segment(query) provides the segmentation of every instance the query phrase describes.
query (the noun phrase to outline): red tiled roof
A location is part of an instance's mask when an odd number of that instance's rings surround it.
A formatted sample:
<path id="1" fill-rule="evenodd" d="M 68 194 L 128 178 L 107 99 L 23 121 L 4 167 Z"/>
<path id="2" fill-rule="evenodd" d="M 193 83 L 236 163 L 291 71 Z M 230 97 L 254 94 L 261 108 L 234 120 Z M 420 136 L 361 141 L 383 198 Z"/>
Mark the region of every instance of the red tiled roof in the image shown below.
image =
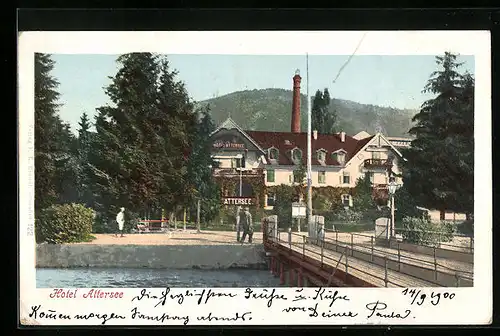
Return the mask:
<path id="1" fill-rule="evenodd" d="M 275 132 L 253 131 L 244 131 L 253 139 L 265 150 L 275 146 L 279 151 L 279 157 L 278 164 L 283 165 L 292 165 L 294 164 L 291 158 L 291 150 L 297 147 L 302 150 L 302 161 L 305 166 L 307 159 L 307 133 Z M 371 140 L 374 136 L 359 140 L 357 140 L 350 136 L 345 135 L 345 142 L 340 142 L 340 134 L 328 135 L 322 134 L 318 134 L 316 140 L 312 139 L 312 165 L 321 165 L 317 158 L 317 150 L 322 149 L 327 150 L 325 164 L 328 165 L 340 165 L 337 161 L 332 158 L 332 153 L 338 150 L 343 149 L 346 153 L 345 162 L 349 161 L 353 156 Z"/>

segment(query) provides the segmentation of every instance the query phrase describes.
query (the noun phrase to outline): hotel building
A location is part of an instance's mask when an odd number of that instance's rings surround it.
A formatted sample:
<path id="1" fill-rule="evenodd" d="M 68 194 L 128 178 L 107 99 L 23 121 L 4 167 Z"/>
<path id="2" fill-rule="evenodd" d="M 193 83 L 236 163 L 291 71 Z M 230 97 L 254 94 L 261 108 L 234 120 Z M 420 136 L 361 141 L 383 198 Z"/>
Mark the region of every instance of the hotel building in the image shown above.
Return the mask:
<path id="1" fill-rule="evenodd" d="M 217 165 L 213 169 L 213 174 L 220 184 L 224 197 L 242 197 L 255 199 L 254 205 L 271 210 L 276 199 L 272 188 L 281 184 L 296 185 L 305 181 L 297 181 L 297 170 L 302 165 L 306 168 L 307 158 L 307 133 L 300 132 L 300 74 L 293 76 L 293 100 L 290 132 L 272 132 L 244 130 L 229 117 L 211 134 L 212 148 L 212 156 Z M 401 138 L 389 138 L 379 133 L 371 135 L 363 131 L 353 136 L 340 132 L 336 134 L 320 134 L 314 129 L 312 135 L 312 188 L 337 187 L 348 191 L 354 187 L 358 178 L 368 176 L 377 195 L 387 196 L 387 185 L 392 178 L 401 185 L 399 164 L 403 159 L 400 149 L 409 146 L 411 139 Z M 352 206 L 352 197 L 347 191 L 340 195 L 343 206 Z"/>

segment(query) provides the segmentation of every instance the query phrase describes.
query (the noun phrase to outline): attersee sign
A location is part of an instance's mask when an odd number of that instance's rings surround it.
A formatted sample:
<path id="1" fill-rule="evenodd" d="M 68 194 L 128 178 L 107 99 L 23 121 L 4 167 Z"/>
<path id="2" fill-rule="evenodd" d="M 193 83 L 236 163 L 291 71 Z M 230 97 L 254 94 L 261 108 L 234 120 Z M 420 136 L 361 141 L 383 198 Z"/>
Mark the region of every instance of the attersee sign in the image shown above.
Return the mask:
<path id="1" fill-rule="evenodd" d="M 254 198 L 240 197 L 223 197 L 222 200 L 223 205 L 241 205 L 248 206 L 255 205 L 255 201 Z"/>

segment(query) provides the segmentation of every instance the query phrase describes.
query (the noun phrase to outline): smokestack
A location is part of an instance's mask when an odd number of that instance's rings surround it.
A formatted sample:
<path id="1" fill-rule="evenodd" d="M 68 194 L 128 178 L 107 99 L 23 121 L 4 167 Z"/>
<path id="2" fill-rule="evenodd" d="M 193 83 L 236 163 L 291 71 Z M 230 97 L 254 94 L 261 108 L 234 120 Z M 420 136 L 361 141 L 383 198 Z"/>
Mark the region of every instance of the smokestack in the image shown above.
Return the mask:
<path id="1" fill-rule="evenodd" d="M 317 140 L 318 132 L 317 130 L 313 130 L 313 139 L 316 140 Z"/>
<path id="2" fill-rule="evenodd" d="M 300 133 L 301 129 L 300 124 L 300 100 L 301 102 L 300 88 L 301 78 L 299 70 L 297 69 L 293 78 L 293 98 L 292 107 L 291 130 L 292 133 Z"/>
<path id="3" fill-rule="evenodd" d="M 341 133 L 340 131 L 340 140 L 341 142 L 345 142 L 345 137 L 346 133 L 342 131 Z"/>

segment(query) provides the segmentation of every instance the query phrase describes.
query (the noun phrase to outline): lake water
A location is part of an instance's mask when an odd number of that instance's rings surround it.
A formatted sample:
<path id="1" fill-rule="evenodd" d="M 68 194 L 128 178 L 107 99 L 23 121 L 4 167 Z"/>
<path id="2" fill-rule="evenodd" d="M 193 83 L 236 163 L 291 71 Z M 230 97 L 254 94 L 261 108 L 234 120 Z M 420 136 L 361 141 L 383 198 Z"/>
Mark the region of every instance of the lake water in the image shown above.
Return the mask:
<path id="1" fill-rule="evenodd" d="M 153 269 L 85 268 L 56 269 L 41 268 L 36 270 L 37 288 L 70 288 L 75 287 L 82 288 L 101 287 L 113 288 L 117 287 L 136 288 L 191 287 L 279 287 L 279 279 L 271 275 L 269 271 L 265 270 L 187 270 Z"/>

